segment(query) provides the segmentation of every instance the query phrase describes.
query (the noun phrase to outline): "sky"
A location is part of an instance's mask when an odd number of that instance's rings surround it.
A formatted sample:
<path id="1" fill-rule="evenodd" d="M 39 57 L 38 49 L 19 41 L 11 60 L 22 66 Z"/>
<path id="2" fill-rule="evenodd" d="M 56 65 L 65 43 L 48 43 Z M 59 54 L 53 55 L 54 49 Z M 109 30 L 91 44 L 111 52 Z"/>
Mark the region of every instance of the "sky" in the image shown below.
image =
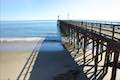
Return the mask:
<path id="1" fill-rule="evenodd" d="M 61 19 L 65 19 L 86 20 L 107 20 L 120 21 L 120 0 L 0 0 L 0 20 L 57 20 L 59 14 L 59 18 Z"/>

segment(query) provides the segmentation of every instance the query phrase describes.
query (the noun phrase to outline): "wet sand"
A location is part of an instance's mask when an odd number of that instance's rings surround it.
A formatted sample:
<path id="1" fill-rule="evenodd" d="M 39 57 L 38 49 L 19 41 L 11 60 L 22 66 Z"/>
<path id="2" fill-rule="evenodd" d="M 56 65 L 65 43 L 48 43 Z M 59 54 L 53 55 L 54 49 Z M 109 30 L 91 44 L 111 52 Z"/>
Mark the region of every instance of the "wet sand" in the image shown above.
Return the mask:
<path id="1" fill-rule="evenodd" d="M 21 41 L 5 42 L 0 42 L 0 80 L 16 80 L 21 71 L 25 64 L 27 60 L 31 54 L 36 45 L 38 44 L 39 40 L 35 40 L 37 41 Z M 40 41 L 39 45 L 41 45 L 41 44 L 44 39 L 41 38 Z"/>

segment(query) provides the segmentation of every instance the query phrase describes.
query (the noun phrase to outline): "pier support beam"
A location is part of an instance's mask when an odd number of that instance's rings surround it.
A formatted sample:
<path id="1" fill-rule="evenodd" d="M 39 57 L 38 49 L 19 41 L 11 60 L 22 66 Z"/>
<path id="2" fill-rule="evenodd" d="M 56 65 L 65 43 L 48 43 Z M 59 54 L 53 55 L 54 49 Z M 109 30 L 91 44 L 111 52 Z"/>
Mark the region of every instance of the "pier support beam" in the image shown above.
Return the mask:
<path id="1" fill-rule="evenodd" d="M 99 41 L 96 41 L 96 45 L 97 43 L 96 48 L 95 61 L 95 70 L 94 75 L 95 73 L 95 80 L 96 78 L 98 65 L 98 59 L 99 47 Z"/>
<path id="2" fill-rule="evenodd" d="M 92 60 L 94 60 L 94 53 L 95 41 L 93 39 L 92 46 Z"/>
<path id="3" fill-rule="evenodd" d="M 84 65 L 86 62 L 86 57 L 85 56 L 86 52 L 86 48 L 87 44 L 86 46 L 87 42 L 87 36 L 85 34 L 84 38 L 84 42 L 83 49 L 83 55 Z"/>
<path id="4" fill-rule="evenodd" d="M 112 71 L 112 73 L 111 77 L 112 75 L 111 80 L 116 80 L 116 74 L 118 63 L 119 56 L 119 52 L 116 51 L 114 54 L 114 58 Z"/>

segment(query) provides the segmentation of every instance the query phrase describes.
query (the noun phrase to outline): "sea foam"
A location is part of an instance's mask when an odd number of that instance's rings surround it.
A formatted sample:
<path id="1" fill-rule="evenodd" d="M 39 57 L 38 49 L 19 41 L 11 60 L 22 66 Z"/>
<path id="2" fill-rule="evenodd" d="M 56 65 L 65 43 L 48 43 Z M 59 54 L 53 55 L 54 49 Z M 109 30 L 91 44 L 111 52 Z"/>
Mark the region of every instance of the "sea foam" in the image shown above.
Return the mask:
<path id="1" fill-rule="evenodd" d="M 0 38 L 0 42 L 12 42 L 17 41 L 15 42 L 20 41 L 24 41 L 27 42 L 25 41 L 29 42 L 33 41 L 37 41 L 45 39 L 44 37 L 21 37 L 19 38 Z"/>

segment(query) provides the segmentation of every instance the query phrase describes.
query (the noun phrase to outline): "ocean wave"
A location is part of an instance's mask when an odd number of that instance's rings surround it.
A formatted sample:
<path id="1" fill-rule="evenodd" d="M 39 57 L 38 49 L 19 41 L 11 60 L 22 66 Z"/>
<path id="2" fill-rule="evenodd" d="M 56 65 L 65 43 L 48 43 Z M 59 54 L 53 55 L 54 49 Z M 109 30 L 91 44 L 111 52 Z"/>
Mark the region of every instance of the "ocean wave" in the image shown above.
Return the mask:
<path id="1" fill-rule="evenodd" d="M 44 40 L 46 38 L 44 37 L 22 37 L 18 38 L 0 38 L 0 42 L 12 42 L 17 41 L 15 42 L 20 41 L 26 41 L 28 42 L 31 41 L 29 42 L 34 41 Z"/>

